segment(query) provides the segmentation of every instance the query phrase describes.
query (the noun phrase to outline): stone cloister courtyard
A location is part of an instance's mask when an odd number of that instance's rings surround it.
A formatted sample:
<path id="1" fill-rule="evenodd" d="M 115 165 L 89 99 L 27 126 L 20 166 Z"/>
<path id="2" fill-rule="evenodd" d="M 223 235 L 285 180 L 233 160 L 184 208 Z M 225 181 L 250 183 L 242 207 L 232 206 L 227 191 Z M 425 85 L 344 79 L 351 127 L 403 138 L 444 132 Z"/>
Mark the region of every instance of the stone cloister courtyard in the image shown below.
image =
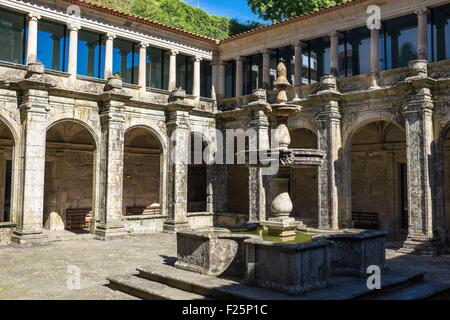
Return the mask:
<path id="1" fill-rule="evenodd" d="M 176 259 L 176 235 L 160 233 L 142 236 L 135 236 L 103 242 L 95 240 L 90 237 L 78 240 L 53 241 L 50 245 L 28 248 L 20 248 L 10 247 L 1 249 L 0 272 L 0 299 L 80 299 L 85 300 L 136 299 L 131 296 L 121 292 L 112 290 L 107 287 L 107 277 L 112 275 L 128 273 L 135 273 L 135 266 L 143 266 L 154 263 L 158 264 L 171 263 Z M 450 256 L 428 257 L 399 254 L 392 250 L 387 250 L 388 264 L 392 266 L 408 266 L 411 270 L 420 271 L 427 271 L 426 280 L 450 284 Z M 67 282 L 71 274 L 67 272 L 70 265 L 78 266 L 81 271 L 81 290 L 68 289 Z"/>

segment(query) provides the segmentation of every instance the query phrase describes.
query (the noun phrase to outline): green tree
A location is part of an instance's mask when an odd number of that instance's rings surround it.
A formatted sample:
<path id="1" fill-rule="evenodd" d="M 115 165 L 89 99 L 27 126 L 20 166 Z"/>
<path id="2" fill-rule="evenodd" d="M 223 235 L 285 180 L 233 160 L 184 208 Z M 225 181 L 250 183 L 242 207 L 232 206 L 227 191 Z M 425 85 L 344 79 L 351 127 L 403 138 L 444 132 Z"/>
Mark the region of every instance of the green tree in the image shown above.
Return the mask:
<path id="1" fill-rule="evenodd" d="M 326 8 L 334 6 L 341 3 L 353 1 L 351 0 L 247 0 L 250 7 L 253 12 L 265 20 L 269 20 L 273 22 L 277 22 L 296 16 L 306 13 L 317 11 Z"/>

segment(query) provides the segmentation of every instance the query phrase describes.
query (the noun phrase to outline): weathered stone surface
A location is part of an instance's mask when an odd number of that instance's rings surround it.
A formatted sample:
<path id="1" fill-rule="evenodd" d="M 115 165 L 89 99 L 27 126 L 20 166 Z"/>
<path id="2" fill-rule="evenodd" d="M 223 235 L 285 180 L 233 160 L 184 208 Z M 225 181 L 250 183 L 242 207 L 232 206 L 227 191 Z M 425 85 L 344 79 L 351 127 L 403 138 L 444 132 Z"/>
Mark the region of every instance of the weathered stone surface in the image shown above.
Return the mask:
<path id="1" fill-rule="evenodd" d="M 367 271 L 369 266 L 377 266 L 382 270 L 386 270 L 386 238 L 387 232 L 383 231 L 365 231 L 360 233 L 355 232 L 332 235 L 326 235 L 325 238 L 333 242 L 331 253 L 331 271 L 333 275 L 367 276 Z"/>
<path id="2" fill-rule="evenodd" d="M 304 244 L 296 244 L 274 243 L 258 240 L 246 240 L 245 242 L 247 253 L 247 272 L 246 283 L 293 295 L 299 295 L 312 290 L 326 287 L 331 284 L 331 248 L 332 242 L 321 239 L 320 240 Z"/>

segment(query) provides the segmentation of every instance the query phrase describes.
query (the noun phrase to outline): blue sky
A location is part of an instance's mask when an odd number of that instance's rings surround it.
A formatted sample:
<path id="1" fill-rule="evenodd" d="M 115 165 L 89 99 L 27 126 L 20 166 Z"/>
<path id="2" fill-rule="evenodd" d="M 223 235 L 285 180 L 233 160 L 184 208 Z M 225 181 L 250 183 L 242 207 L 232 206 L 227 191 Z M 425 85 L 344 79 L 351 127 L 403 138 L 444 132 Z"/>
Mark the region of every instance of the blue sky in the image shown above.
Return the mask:
<path id="1" fill-rule="evenodd" d="M 253 20 L 263 22 L 259 17 L 253 14 L 247 3 L 247 0 L 183 0 L 191 5 L 198 6 L 202 9 L 211 14 L 225 16 L 232 18 L 237 18 L 240 22 L 245 22 L 249 20 Z"/>

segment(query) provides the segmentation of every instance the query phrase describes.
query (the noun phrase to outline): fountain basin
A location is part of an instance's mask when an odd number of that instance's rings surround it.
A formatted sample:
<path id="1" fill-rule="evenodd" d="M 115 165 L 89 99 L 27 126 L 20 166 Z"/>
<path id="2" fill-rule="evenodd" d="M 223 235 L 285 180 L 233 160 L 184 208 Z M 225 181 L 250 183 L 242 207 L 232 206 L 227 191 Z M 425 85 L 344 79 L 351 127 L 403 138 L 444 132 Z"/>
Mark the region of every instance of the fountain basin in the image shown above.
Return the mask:
<path id="1" fill-rule="evenodd" d="M 247 265 L 247 275 L 245 281 L 247 284 L 256 286 L 293 295 L 300 295 L 308 291 L 326 287 L 332 284 L 331 277 L 331 250 L 332 242 L 322 238 L 315 241 L 307 243 L 299 244 L 277 243 L 265 241 L 258 239 L 250 239 L 245 241 Z"/>
<path id="2" fill-rule="evenodd" d="M 220 228 L 212 228 L 203 230 L 179 232 L 177 234 L 177 260 L 174 267 L 181 269 L 210 276 L 230 275 L 235 276 L 244 277 L 246 273 L 246 262 L 244 241 L 250 239 L 259 239 L 259 236 L 247 234 L 232 234 L 229 230 Z"/>
<path id="3" fill-rule="evenodd" d="M 321 236 L 322 237 L 333 242 L 331 259 L 332 273 L 334 275 L 361 276 L 362 277 L 367 276 L 367 268 L 374 265 L 380 267 L 381 270 L 386 270 L 386 239 L 387 231 L 370 230 L 356 233 L 354 232 Z"/>

